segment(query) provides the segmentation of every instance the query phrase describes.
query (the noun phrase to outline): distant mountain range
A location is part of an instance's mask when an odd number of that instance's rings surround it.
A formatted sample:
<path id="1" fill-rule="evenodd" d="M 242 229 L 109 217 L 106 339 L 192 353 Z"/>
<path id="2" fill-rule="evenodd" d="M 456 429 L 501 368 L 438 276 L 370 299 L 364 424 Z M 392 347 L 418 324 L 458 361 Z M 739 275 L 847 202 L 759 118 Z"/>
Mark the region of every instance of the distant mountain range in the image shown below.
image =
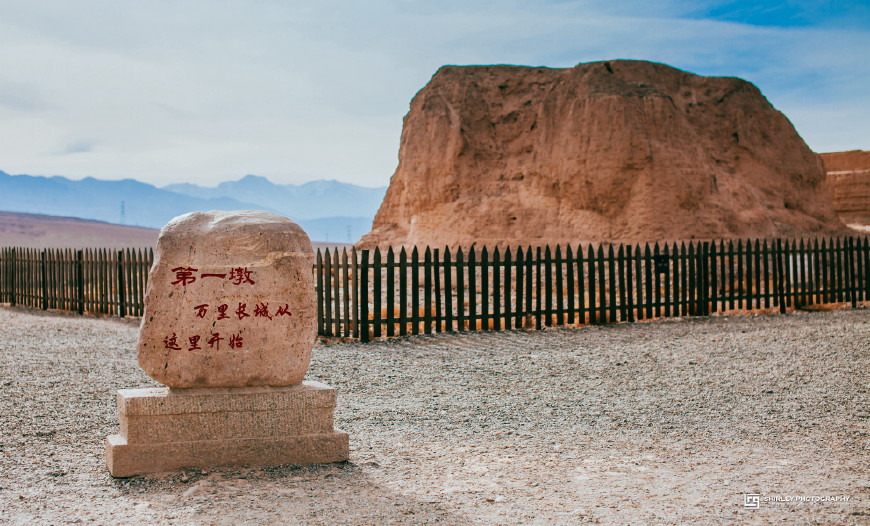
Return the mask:
<path id="1" fill-rule="evenodd" d="M 162 188 L 131 179 L 112 181 L 89 178 L 74 180 L 59 176 L 50 177 L 8 174 L 0 170 L 0 210 L 92 219 L 113 223 L 156 228 L 160 228 L 175 216 L 192 211 L 257 209 L 272 211 L 291 218 L 302 226 L 313 240 L 346 243 L 353 242 L 370 230 L 373 218 L 386 192 L 386 187 L 370 188 L 334 181 L 321 180 L 299 185 L 278 185 L 263 177 L 248 175 L 237 181 L 225 182 L 215 187 L 206 187 L 190 184 L 172 184 Z"/>
<path id="2" fill-rule="evenodd" d="M 248 175 L 237 181 L 222 182 L 216 187 L 204 187 L 188 183 L 172 184 L 162 187 L 166 190 L 199 198 L 210 199 L 231 198 L 246 202 L 256 203 L 275 210 L 294 219 L 314 219 L 337 216 L 347 216 L 374 217 L 385 195 L 386 187 L 371 188 L 363 187 L 332 180 L 320 180 L 298 185 L 282 185 L 276 184 L 261 176 Z"/>

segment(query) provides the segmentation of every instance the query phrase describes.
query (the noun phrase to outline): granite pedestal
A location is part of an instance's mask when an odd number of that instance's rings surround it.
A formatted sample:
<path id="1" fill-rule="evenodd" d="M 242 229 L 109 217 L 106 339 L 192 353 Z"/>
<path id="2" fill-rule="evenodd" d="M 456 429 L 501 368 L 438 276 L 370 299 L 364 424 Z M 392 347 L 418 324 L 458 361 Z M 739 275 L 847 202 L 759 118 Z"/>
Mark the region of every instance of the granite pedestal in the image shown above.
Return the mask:
<path id="1" fill-rule="evenodd" d="M 117 399 L 120 413 L 120 433 L 106 438 L 106 462 L 112 476 L 120 477 L 185 468 L 210 468 L 220 466 L 267 466 L 271 465 L 329 463 L 345 461 L 349 455 L 348 434 L 333 428 L 333 415 L 337 397 L 336 390 L 322 383 L 307 381 L 295 386 L 185 389 L 153 388 L 119 390 Z"/>

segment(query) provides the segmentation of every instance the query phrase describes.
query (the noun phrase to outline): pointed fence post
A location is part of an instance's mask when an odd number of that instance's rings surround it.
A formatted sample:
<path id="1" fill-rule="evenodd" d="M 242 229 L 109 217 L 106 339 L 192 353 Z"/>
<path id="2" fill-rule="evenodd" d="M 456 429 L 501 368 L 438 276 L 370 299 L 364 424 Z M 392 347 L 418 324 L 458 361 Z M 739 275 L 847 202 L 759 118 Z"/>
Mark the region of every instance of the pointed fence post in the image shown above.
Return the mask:
<path id="1" fill-rule="evenodd" d="M 15 307 L 16 303 L 16 248 L 13 247 L 10 252 L 9 268 L 10 284 L 10 305 Z"/>
<path id="2" fill-rule="evenodd" d="M 846 255 L 849 281 L 848 284 L 848 293 L 852 308 L 857 308 L 857 285 L 855 263 L 855 249 L 854 238 L 850 236 L 846 241 Z"/>
<path id="3" fill-rule="evenodd" d="M 350 266 L 348 260 L 348 254 L 346 248 L 342 252 L 341 260 L 342 276 L 342 287 L 343 327 L 343 336 L 348 338 L 351 334 L 351 317 L 350 310 L 351 306 L 350 297 L 351 288 L 350 275 Z"/>
<path id="4" fill-rule="evenodd" d="M 476 257 L 474 245 L 469 248 L 467 263 L 468 281 L 467 295 L 468 293 L 468 315 L 467 319 L 470 331 L 477 330 L 477 300 Z"/>
<path id="5" fill-rule="evenodd" d="M 511 279 L 511 270 L 512 266 L 510 245 L 505 248 L 504 257 L 504 276 L 503 287 L 504 287 L 502 300 L 504 305 L 503 311 L 504 315 L 504 330 L 510 330 L 512 326 L 512 291 L 515 291 L 515 287 L 513 287 Z"/>
<path id="6" fill-rule="evenodd" d="M 360 269 L 356 250 L 354 247 L 351 252 L 351 259 L 352 283 L 351 288 L 352 292 L 351 305 L 351 323 L 353 331 L 352 332 L 354 338 L 361 338 L 360 334 L 359 321 L 360 296 L 359 273 Z"/>
<path id="7" fill-rule="evenodd" d="M 124 266 L 124 254 L 123 250 L 119 250 L 118 253 L 117 264 L 118 286 L 118 295 L 119 317 L 122 318 L 126 317 L 126 292 Z"/>
<path id="8" fill-rule="evenodd" d="M 425 334 L 431 334 L 433 326 L 433 311 L 432 307 L 433 295 L 432 257 L 432 249 L 427 245 L 424 255 L 424 300 L 423 313 L 424 319 L 423 330 Z M 437 266 L 434 272 L 438 273 Z"/>
<path id="9" fill-rule="evenodd" d="M 46 256 L 46 251 L 43 249 L 41 252 L 41 269 L 40 267 L 41 275 L 42 303 L 42 310 L 48 310 L 48 288 L 47 279 Z"/>
<path id="10" fill-rule="evenodd" d="M 386 325 L 386 333 L 387 337 L 391 337 L 395 335 L 395 289 L 395 256 L 392 247 L 388 248 L 386 260 Z"/>
<path id="11" fill-rule="evenodd" d="M 420 324 L 421 314 L 420 309 L 419 272 L 421 267 L 419 257 L 419 252 L 417 246 L 414 246 L 411 255 L 411 267 L 412 271 L 411 278 L 411 285 L 412 291 L 411 306 L 412 334 L 416 335 L 420 333 Z"/>
<path id="12" fill-rule="evenodd" d="M 370 340 L 369 335 L 369 304 L 368 266 L 369 250 L 362 250 L 361 257 L 362 257 L 359 268 L 359 336 L 361 341 L 366 342 Z"/>
<path id="13" fill-rule="evenodd" d="M 374 251 L 373 260 L 373 330 L 374 337 L 379 338 L 382 336 L 382 267 L 380 250 L 377 246 Z"/>
<path id="14" fill-rule="evenodd" d="M 318 249 L 319 284 L 320 288 L 318 296 L 318 304 L 322 305 L 321 310 L 321 321 L 320 326 L 321 335 L 329 337 L 333 336 L 332 327 L 332 264 L 330 250 L 326 248 L 322 260 L 320 250 Z"/>
<path id="15" fill-rule="evenodd" d="M 701 290 L 702 306 L 701 304 L 702 315 L 709 316 L 711 311 L 710 306 L 710 246 L 709 242 L 704 242 L 702 246 L 701 261 Z"/>
<path id="16" fill-rule="evenodd" d="M 83 254 L 82 250 L 77 250 L 76 267 L 76 277 L 77 299 L 77 314 L 82 315 L 84 311 L 84 292 L 83 259 Z"/>
<path id="17" fill-rule="evenodd" d="M 402 246 L 399 256 L 399 334 L 403 336 L 407 334 L 408 322 L 407 310 L 408 298 L 408 292 L 407 275 L 408 271 L 407 264 L 407 254 L 405 248 Z"/>
<path id="18" fill-rule="evenodd" d="M 444 269 L 444 292 L 445 305 L 444 309 L 445 319 L 445 329 L 448 333 L 453 331 L 453 297 L 452 274 L 451 267 L 452 269 L 451 256 L 449 246 L 445 246 L 444 259 L 443 263 Z"/>
<path id="19" fill-rule="evenodd" d="M 775 294 L 776 298 L 779 303 L 779 307 L 780 313 L 785 314 L 786 312 L 786 304 L 784 288 L 784 278 L 783 259 L 782 240 L 777 238 L 775 248 L 775 265 L 776 270 L 775 287 Z"/>
<path id="20" fill-rule="evenodd" d="M 316 292 L 317 304 L 317 333 L 320 337 L 324 335 L 324 314 L 323 310 L 324 306 L 323 261 L 320 249 L 317 249 L 316 262 L 314 268 Z"/>

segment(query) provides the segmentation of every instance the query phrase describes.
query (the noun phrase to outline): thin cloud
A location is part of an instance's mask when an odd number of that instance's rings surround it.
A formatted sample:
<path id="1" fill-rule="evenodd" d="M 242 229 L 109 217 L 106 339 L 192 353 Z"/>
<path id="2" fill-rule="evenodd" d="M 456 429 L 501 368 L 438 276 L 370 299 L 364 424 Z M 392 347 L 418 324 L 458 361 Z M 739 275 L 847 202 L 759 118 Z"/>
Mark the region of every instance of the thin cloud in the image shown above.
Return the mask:
<path id="1" fill-rule="evenodd" d="M 36 112 L 40 112 L 50 108 L 51 106 L 38 92 L 34 87 L 5 79 L 0 81 L 0 108 L 28 113 Z"/>
<path id="2" fill-rule="evenodd" d="M 72 155 L 76 154 L 89 153 L 94 151 L 96 144 L 94 141 L 86 140 L 78 140 L 71 143 L 58 154 L 63 155 Z"/>

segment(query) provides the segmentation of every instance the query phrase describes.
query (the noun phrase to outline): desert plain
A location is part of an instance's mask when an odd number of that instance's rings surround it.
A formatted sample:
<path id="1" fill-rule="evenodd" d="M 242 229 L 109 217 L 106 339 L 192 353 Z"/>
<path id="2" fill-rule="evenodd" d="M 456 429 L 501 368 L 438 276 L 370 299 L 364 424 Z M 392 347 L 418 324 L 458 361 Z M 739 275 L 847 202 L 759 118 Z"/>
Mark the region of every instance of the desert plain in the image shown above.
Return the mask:
<path id="1" fill-rule="evenodd" d="M 867 524 L 870 519 L 869 369 L 870 321 L 866 308 L 769 315 L 718 316 L 575 328 L 405 337 L 373 342 L 319 341 L 307 377 L 339 388 L 336 425 L 351 434 L 350 461 L 331 465 L 198 469 L 121 479 L 112 479 L 103 462 L 104 438 L 119 429 L 115 395 L 118 388 L 157 386 L 136 364 L 137 320 L 87 317 L 0 306 L 0 513 L 6 524 L 517 524 L 740 523 Z M 762 502 L 758 510 L 744 507 L 746 493 L 769 498 L 797 496 L 848 497 L 848 501 Z"/>

